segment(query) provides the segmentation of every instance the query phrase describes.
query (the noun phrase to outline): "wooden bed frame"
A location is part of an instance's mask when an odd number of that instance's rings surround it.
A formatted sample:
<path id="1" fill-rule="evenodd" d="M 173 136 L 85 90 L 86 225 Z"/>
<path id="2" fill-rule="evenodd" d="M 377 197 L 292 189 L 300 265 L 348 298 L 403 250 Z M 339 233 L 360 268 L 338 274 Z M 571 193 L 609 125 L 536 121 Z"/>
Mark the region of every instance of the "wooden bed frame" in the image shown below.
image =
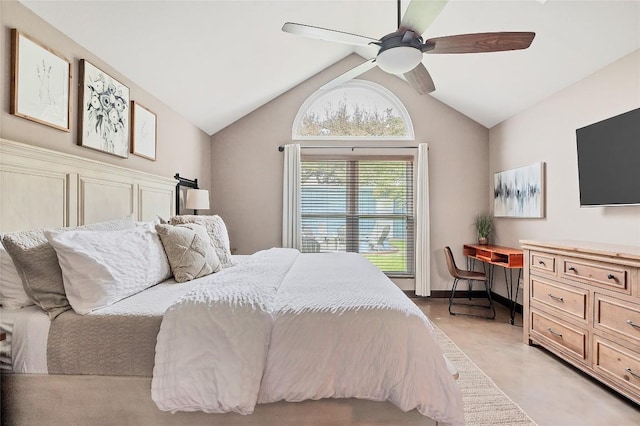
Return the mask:
<path id="1" fill-rule="evenodd" d="M 390 403 L 351 399 L 335 399 L 258 405 L 253 415 L 223 414 L 208 414 L 201 412 L 184 412 L 172 414 L 158 410 L 151 398 L 151 378 L 137 377 L 87 376 L 24 374 L 1 374 L 0 379 L 0 416 L 3 424 L 19 425 L 24 424 L 99 424 L 172 425 L 176 424 L 239 425 L 436 425 L 435 421 L 421 415 L 415 410 L 405 413 Z M 0 138 L 0 233 L 41 228 L 83 225 L 125 216 L 132 213 L 138 221 L 152 221 L 158 216 L 169 218 L 175 211 L 176 179 L 158 176 Z"/>

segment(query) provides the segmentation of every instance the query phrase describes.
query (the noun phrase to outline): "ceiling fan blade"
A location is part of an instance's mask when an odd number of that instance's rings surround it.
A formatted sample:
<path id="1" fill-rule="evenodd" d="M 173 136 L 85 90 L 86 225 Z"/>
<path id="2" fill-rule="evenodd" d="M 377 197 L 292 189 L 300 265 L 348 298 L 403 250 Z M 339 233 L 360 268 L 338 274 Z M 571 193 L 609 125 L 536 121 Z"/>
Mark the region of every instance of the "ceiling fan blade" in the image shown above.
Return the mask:
<path id="1" fill-rule="evenodd" d="M 427 40 L 422 47 L 423 52 L 431 54 L 446 54 L 473 53 L 494 52 L 525 49 L 529 47 L 535 37 L 535 33 L 531 32 L 495 32 L 491 33 L 486 33 L 466 34 L 433 38 Z"/>
<path id="2" fill-rule="evenodd" d="M 404 76 L 407 81 L 419 94 L 424 95 L 434 91 L 435 90 L 435 86 L 431 77 L 424 64 L 420 63 L 412 70 L 404 74 Z"/>
<path id="3" fill-rule="evenodd" d="M 367 46 L 373 43 L 379 43 L 379 40 L 364 36 L 318 27 L 302 24 L 287 22 L 282 26 L 282 31 L 311 38 L 348 44 L 353 45 L 360 45 Z"/>
<path id="4" fill-rule="evenodd" d="M 355 78 L 376 66 L 375 58 L 373 58 L 340 75 L 334 79 L 322 86 L 319 90 L 329 90 L 354 78 Z"/>
<path id="5" fill-rule="evenodd" d="M 417 33 L 417 35 L 422 35 L 428 28 L 439 14 L 446 4 L 447 4 L 448 0 L 439 0 L 435 1 L 423 0 L 412 0 L 407 9 L 401 21 L 400 26 L 401 29 L 408 29 Z"/>

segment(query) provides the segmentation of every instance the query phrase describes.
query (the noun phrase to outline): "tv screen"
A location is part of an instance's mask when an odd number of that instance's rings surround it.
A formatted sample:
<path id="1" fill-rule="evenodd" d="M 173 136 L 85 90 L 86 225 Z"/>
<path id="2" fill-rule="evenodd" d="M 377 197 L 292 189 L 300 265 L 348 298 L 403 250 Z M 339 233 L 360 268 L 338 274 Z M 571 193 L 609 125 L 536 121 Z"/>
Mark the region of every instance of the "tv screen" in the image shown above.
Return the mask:
<path id="1" fill-rule="evenodd" d="M 625 205 L 640 204 L 640 109 L 636 109 L 576 130 L 580 197 L 580 206 Z"/>

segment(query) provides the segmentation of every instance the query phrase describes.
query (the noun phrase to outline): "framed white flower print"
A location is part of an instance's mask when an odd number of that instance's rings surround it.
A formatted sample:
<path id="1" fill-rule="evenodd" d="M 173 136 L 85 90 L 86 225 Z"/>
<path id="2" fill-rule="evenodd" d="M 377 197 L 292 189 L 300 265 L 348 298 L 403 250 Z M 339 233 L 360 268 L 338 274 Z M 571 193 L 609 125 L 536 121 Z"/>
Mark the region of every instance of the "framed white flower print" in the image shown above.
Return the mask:
<path id="1" fill-rule="evenodd" d="M 129 153 L 130 131 L 129 109 L 130 105 L 130 89 L 84 59 L 80 63 L 80 88 L 79 99 L 80 103 L 79 126 L 79 145 L 121 157 L 127 158 Z"/>

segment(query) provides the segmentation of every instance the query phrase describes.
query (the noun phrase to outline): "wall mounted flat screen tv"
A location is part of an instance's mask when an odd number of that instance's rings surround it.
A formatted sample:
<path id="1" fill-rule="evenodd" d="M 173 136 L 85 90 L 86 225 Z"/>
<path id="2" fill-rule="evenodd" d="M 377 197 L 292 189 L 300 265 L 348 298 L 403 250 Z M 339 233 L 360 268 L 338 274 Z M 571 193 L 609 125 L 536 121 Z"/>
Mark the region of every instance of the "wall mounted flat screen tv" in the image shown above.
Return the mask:
<path id="1" fill-rule="evenodd" d="M 636 109 L 576 130 L 580 197 L 580 206 L 599 206 L 640 205 L 640 109 Z"/>

